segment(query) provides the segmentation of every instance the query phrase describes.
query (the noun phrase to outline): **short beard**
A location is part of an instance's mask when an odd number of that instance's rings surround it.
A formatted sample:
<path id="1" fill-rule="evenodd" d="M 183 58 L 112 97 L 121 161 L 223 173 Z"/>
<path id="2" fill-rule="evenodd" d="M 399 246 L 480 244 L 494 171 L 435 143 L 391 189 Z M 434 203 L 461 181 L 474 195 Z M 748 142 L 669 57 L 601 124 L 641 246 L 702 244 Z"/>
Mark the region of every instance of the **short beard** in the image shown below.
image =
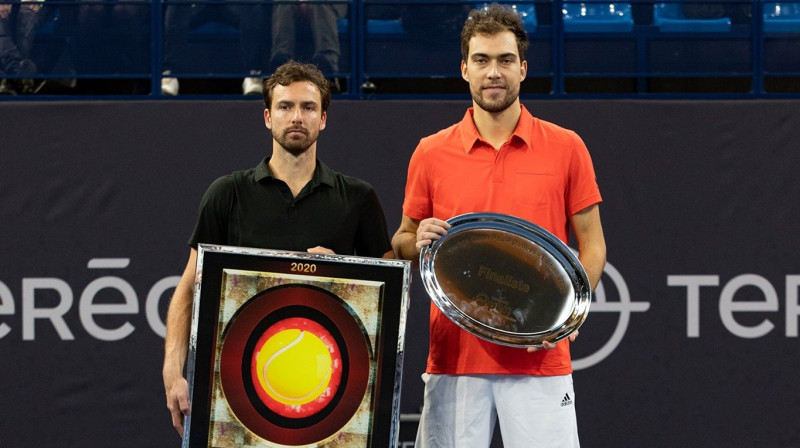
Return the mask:
<path id="1" fill-rule="evenodd" d="M 280 136 L 276 136 L 273 132 L 273 138 L 278 142 L 281 147 L 293 156 L 297 157 L 303 154 L 316 142 L 318 135 L 307 134 L 304 138 L 298 139 L 291 139 L 287 138 L 285 133 Z"/>
<path id="2" fill-rule="evenodd" d="M 497 100 L 485 100 L 482 94 L 482 89 L 477 92 L 473 92 L 472 95 L 473 101 L 483 110 L 490 113 L 499 113 L 504 111 L 514 104 L 517 99 L 519 94 L 519 90 L 507 90 L 505 97 Z"/>

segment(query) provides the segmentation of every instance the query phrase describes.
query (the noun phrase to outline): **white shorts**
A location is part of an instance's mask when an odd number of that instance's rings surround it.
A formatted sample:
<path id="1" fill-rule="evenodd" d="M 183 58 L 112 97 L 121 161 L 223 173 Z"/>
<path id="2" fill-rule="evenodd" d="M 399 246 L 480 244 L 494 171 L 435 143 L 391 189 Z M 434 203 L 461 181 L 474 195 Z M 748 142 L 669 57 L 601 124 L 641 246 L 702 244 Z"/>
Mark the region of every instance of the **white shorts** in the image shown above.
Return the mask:
<path id="1" fill-rule="evenodd" d="M 504 448 L 579 448 L 572 376 L 486 375 L 456 375 L 422 374 L 425 384 L 424 403 L 414 448 L 478 448 L 490 446 L 495 423 L 499 419 Z"/>

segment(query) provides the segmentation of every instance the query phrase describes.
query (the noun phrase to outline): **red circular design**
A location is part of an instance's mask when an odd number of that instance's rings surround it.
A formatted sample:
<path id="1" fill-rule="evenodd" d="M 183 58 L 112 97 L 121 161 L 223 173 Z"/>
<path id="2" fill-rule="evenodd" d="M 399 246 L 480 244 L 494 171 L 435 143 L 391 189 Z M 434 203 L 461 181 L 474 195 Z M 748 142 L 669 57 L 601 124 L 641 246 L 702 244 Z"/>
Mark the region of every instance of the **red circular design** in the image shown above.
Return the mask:
<path id="1" fill-rule="evenodd" d="M 291 446 L 305 445 L 322 442 L 339 432 L 355 415 L 365 396 L 370 374 L 370 350 L 363 326 L 346 303 L 328 291 L 310 285 L 292 284 L 271 288 L 256 295 L 238 310 L 224 331 L 220 359 L 220 381 L 224 395 L 230 408 L 242 424 L 253 433 L 270 442 Z M 278 323 L 291 318 L 301 318 L 315 323 L 328 332 L 336 343 L 342 361 L 340 383 L 325 406 L 306 416 L 286 417 L 275 412 L 265 405 L 253 384 L 251 371 L 252 357 L 260 338 Z"/>

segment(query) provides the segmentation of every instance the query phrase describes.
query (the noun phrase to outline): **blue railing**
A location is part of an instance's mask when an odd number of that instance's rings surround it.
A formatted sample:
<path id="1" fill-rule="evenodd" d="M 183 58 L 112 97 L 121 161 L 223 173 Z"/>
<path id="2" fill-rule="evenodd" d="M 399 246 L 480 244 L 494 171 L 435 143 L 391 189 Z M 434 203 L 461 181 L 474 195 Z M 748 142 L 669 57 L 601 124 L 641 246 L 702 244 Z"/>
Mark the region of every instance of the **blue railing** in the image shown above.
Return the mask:
<path id="1" fill-rule="evenodd" d="M 288 35 L 284 31 L 279 8 L 297 8 L 297 0 L 88 0 L 0 1 L 0 20 L 4 21 L 0 36 L 0 72 L 6 94 L 0 100 L 127 97 L 142 99 L 174 98 L 162 92 L 162 77 L 179 80 L 179 98 L 235 98 L 243 96 L 242 80 L 268 73 L 278 59 L 287 57 L 321 63 L 326 73 L 339 87 L 338 96 L 351 98 L 465 97 L 467 88 L 460 79 L 459 29 L 470 9 L 483 7 L 485 2 L 468 0 L 450 1 L 321 0 L 305 2 L 291 54 L 274 54 Z M 509 2 L 523 18 L 531 40 L 527 56 L 529 69 L 522 95 L 528 97 L 559 98 L 584 97 L 747 97 L 800 97 L 800 1 L 732 0 L 724 2 L 634 0 L 626 2 L 531 0 Z M 7 67 L 11 47 L 25 25 L 22 12 L 36 4 L 35 37 L 18 51 L 33 65 Z M 321 23 L 331 25 L 340 50 L 337 58 L 329 43 L 320 56 Z M 321 8 L 333 11 L 325 20 L 316 11 Z"/>

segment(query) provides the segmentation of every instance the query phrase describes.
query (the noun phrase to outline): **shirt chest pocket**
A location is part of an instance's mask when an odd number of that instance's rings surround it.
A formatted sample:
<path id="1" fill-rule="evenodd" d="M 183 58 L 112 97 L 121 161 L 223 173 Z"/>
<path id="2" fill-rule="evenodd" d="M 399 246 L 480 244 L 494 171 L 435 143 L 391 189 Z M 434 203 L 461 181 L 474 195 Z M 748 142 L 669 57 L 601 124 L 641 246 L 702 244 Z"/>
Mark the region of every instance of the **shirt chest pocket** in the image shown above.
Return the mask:
<path id="1" fill-rule="evenodd" d="M 527 171 L 514 173 L 512 191 L 514 199 L 516 205 L 529 210 L 556 206 L 563 203 L 564 193 L 563 183 L 554 173 L 545 171 Z"/>

